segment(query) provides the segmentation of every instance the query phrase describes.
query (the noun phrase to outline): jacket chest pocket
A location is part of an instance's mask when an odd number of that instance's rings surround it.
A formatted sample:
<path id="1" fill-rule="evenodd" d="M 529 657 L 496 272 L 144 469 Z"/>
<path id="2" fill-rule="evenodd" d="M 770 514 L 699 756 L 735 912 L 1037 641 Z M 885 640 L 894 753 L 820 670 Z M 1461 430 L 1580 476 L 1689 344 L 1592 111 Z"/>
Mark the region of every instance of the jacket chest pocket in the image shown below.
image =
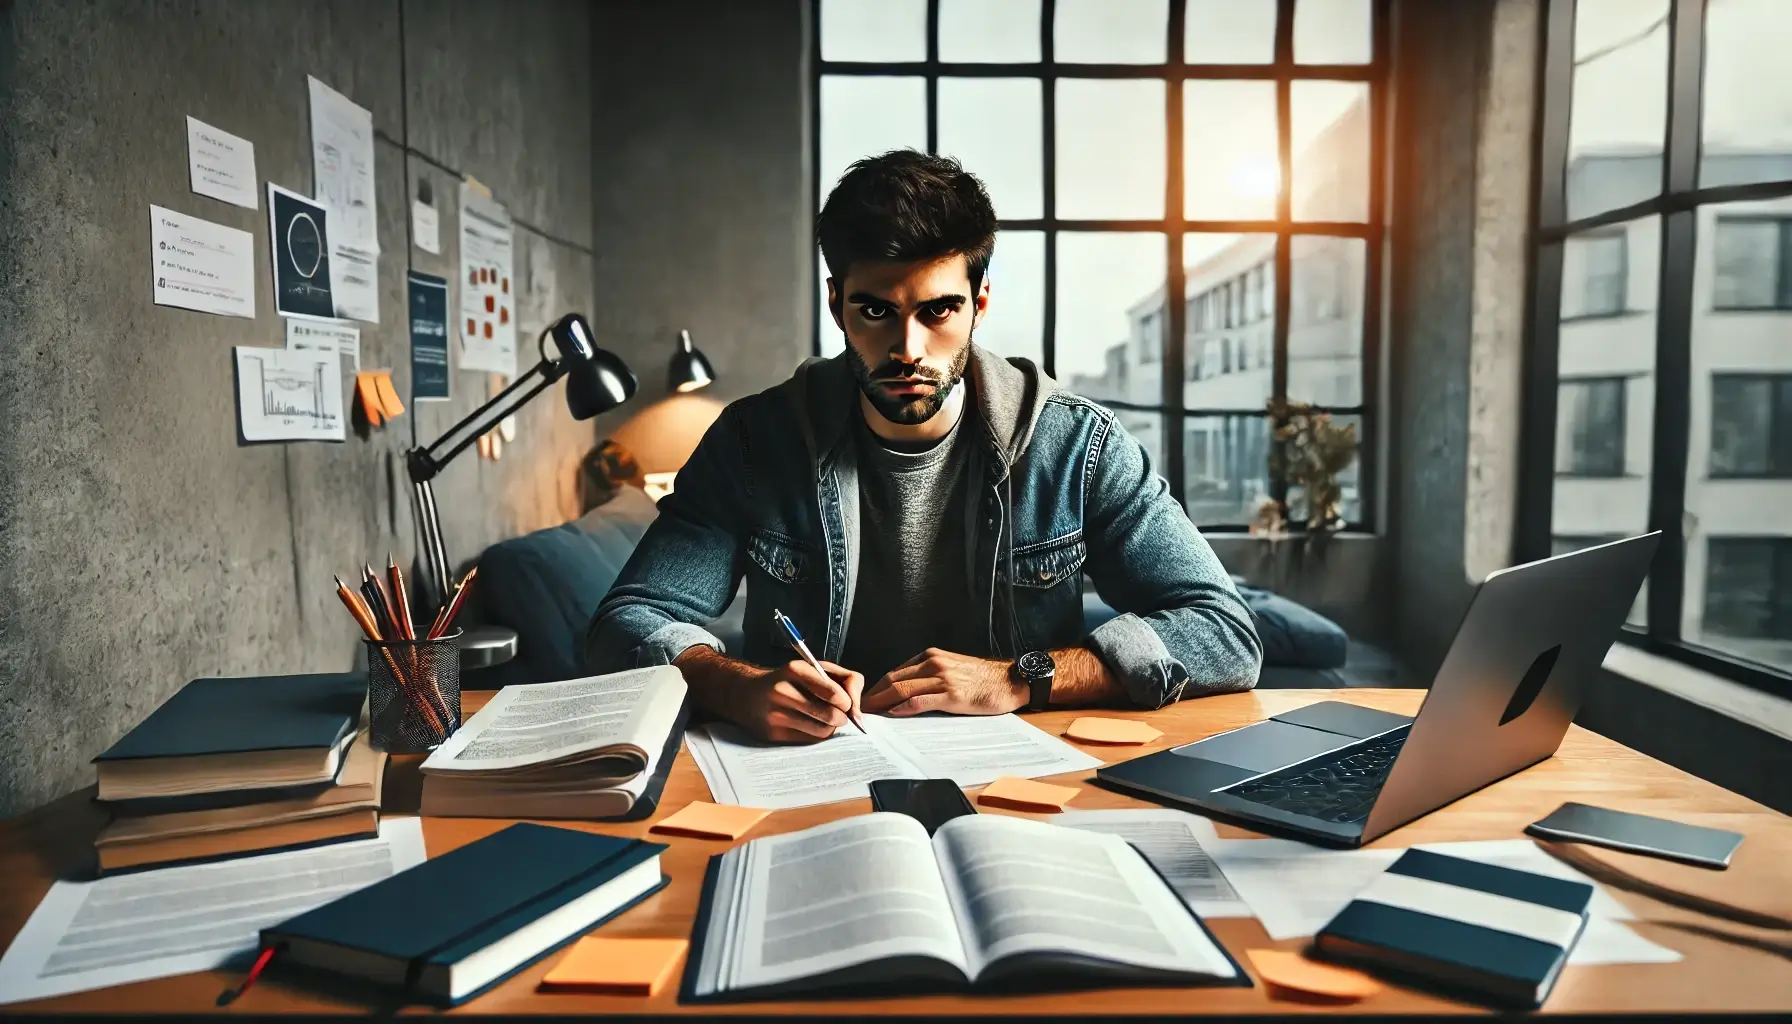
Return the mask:
<path id="1" fill-rule="evenodd" d="M 820 553 L 777 531 L 761 528 L 750 534 L 745 548 L 750 564 L 742 630 L 746 644 L 744 655 L 747 661 L 763 665 L 779 664 L 794 657 L 789 640 L 774 619 L 773 610 L 782 611 L 803 631 L 817 656 L 826 657 L 822 652 L 826 610 L 825 589 L 818 593 L 814 583 L 826 579 L 825 560 Z"/>
<path id="2" fill-rule="evenodd" d="M 769 529 L 759 528 L 750 535 L 747 550 L 749 558 L 760 570 L 777 582 L 788 584 L 806 583 L 813 577 L 817 556 L 812 551 L 788 537 Z"/>
<path id="3" fill-rule="evenodd" d="M 1086 546 L 1079 532 L 1018 548 L 1013 557 L 1015 602 L 1020 628 L 1027 646 L 1037 648 L 1064 646 L 1081 640 L 1083 632 L 1081 588 L 1082 569 L 1086 558 Z"/>

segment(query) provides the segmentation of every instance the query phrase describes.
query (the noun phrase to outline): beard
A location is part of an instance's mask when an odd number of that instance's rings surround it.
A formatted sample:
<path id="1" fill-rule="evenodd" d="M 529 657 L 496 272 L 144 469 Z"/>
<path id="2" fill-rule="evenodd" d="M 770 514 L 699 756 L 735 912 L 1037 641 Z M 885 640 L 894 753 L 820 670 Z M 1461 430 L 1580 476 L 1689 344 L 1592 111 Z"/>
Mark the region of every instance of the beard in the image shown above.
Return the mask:
<path id="1" fill-rule="evenodd" d="M 903 425 L 917 425 L 928 421 L 941 410 L 961 381 L 969 359 L 971 340 L 968 336 L 966 342 L 954 356 L 948 368 L 944 371 L 920 364 L 888 359 L 874 369 L 867 364 L 848 340 L 845 347 L 851 369 L 860 389 L 880 415 L 890 422 Z M 920 397 L 904 397 L 892 395 L 876 382 L 880 380 L 903 377 L 924 379 L 934 385 L 932 392 Z"/>

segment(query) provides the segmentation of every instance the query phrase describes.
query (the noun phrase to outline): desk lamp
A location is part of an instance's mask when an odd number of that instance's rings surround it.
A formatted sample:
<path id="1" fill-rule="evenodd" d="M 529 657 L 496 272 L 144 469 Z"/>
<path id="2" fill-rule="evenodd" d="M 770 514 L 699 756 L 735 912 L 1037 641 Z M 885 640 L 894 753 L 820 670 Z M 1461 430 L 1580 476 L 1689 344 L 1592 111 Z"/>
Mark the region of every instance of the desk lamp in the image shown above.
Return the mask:
<path id="1" fill-rule="evenodd" d="M 427 447 L 412 448 L 407 454 L 407 470 L 413 485 L 413 501 L 422 533 L 425 574 L 437 604 L 451 592 L 450 565 L 446 552 L 431 482 L 449 462 L 504 419 L 564 376 L 567 382 L 566 399 L 572 417 L 585 421 L 621 405 L 635 394 L 638 381 L 622 359 L 594 344 L 589 324 L 582 315 L 571 312 L 553 323 L 538 336 L 539 363 Z M 551 335 L 558 355 L 550 355 L 545 344 Z"/>
<path id="2" fill-rule="evenodd" d="M 688 330 L 680 330 L 679 344 L 670 362 L 668 372 L 668 390 L 676 393 L 691 392 L 702 388 L 715 381 L 714 369 L 704 355 L 694 347 Z"/>

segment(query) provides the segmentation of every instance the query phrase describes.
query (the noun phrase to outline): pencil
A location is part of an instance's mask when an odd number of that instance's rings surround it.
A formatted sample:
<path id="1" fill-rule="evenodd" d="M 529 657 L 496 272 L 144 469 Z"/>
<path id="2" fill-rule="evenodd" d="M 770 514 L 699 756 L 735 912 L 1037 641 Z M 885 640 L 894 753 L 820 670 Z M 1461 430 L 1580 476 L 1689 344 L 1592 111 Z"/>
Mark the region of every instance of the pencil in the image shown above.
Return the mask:
<path id="1" fill-rule="evenodd" d="M 436 639 L 447 632 L 463 604 L 477 572 L 477 565 L 468 571 L 457 587 L 451 599 L 438 616 L 437 622 L 432 625 L 429 639 Z"/>
<path id="2" fill-rule="evenodd" d="M 443 730 L 445 720 L 424 694 L 416 691 L 399 666 L 390 648 L 382 646 L 380 650 L 401 690 L 432 721 L 434 729 L 439 732 Z M 339 598 L 348 609 L 368 639 L 381 643 L 384 638 L 372 612 L 362 599 L 349 589 L 339 576 L 335 578 Z"/>

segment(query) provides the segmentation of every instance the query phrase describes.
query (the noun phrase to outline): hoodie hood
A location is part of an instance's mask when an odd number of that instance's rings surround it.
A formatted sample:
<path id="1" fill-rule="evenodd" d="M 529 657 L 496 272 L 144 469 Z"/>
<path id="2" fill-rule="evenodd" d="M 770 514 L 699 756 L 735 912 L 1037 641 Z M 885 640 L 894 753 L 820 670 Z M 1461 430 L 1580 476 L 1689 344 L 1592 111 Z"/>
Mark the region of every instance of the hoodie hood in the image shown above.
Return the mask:
<path id="1" fill-rule="evenodd" d="M 971 390 L 970 403 L 1006 468 L 1024 455 L 1048 399 L 1059 387 L 1029 358 L 1003 358 L 973 343 L 964 378 Z M 849 437 L 850 416 L 856 414 L 859 388 L 844 353 L 831 357 L 806 359 L 785 386 L 797 412 L 811 459 L 819 465 L 830 460 L 843 440 Z"/>

